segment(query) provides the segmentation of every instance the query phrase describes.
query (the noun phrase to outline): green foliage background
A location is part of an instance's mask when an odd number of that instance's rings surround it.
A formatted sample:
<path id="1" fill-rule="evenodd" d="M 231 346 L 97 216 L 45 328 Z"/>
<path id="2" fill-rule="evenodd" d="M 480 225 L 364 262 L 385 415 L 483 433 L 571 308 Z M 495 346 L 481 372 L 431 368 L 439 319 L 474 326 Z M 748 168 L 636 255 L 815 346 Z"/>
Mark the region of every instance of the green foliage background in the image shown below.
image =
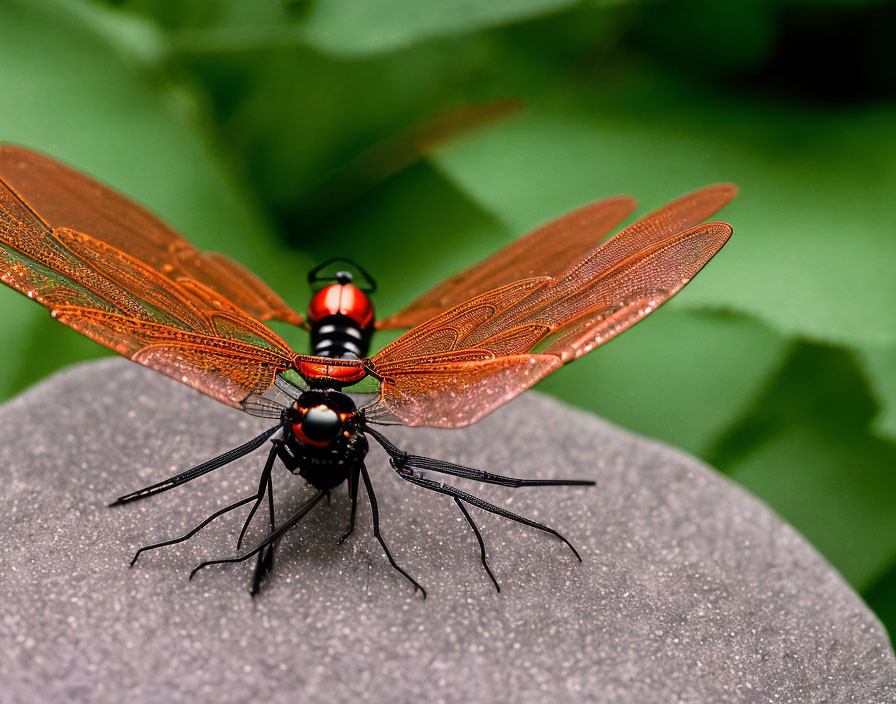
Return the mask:
<path id="1" fill-rule="evenodd" d="M 391 313 L 421 291 L 546 219 L 599 197 L 628 192 L 641 199 L 641 214 L 688 190 L 716 181 L 735 181 L 742 193 L 721 215 L 736 228 L 731 243 L 684 292 L 647 322 L 543 383 L 540 388 L 631 429 L 693 451 L 766 501 L 808 537 L 864 596 L 893 632 L 896 627 L 896 154 L 896 12 L 889 2 L 794 0 L 577 1 L 571 0 L 196 0 L 174 3 L 163 0 L 4 0 L 0 5 L 0 139 L 43 150 L 117 187 L 160 213 L 199 246 L 228 253 L 258 272 L 300 310 L 307 298 L 305 271 L 323 258 L 349 253 L 380 279 L 379 311 Z M 7 290 L 0 298 L 5 343 L 0 350 L 0 395 L 7 397 L 66 363 L 101 355 L 105 351 L 51 321 L 45 311 Z M 523 109 L 460 136 L 431 143 L 418 140 L 420 126 L 457 106 L 497 98 L 515 98 Z"/>

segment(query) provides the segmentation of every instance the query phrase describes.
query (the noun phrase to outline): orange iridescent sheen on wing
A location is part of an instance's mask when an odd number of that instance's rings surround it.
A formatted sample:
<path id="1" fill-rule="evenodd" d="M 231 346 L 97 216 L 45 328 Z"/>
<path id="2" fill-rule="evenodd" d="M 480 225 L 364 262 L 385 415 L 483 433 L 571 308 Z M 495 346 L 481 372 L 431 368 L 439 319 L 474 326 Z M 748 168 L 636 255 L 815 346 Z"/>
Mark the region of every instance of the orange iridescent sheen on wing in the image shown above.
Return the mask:
<path id="1" fill-rule="evenodd" d="M 580 260 L 595 248 L 606 234 L 631 214 L 637 202 L 630 196 L 617 196 L 592 203 L 560 217 L 514 240 L 491 256 L 438 284 L 399 312 L 376 323 L 379 330 L 415 326 L 442 312 L 471 298 L 519 280 L 547 276 L 555 276 Z"/>
<path id="2" fill-rule="evenodd" d="M 537 277 L 502 285 L 443 311 L 395 340 L 368 363 L 371 371 L 382 378 L 380 404 L 406 425 L 464 426 L 490 412 L 561 366 L 615 337 L 655 310 L 690 281 L 731 236 L 731 227 L 724 223 L 699 224 L 732 199 L 738 190 L 730 184 L 719 184 L 693 192 L 645 216 L 554 276 Z"/>
<path id="3" fill-rule="evenodd" d="M 111 349 L 235 407 L 270 411 L 261 398 L 282 371 L 295 370 L 311 388 L 340 389 L 372 376 L 380 382 L 378 406 L 370 411 L 387 412 L 405 424 L 459 427 L 474 422 L 565 364 L 601 345 L 653 312 L 691 280 L 732 235 L 726 223 L 700 224 L 737 194 L 734 185 L 720 184 L 695 191 L 643 217 L 599 246 L 601 237 L 630 213 L 635 202 L 625 195 L 591 204 L 537 229 L 427 293 L 377 327 L 416 326 L 369 359 L 298 355 L 262 321 L 274 318 L 297 324 L 303 320 L 257 277 L 219 254 L 200 252 L 159 219 L 117 193 L 54 160 L 22 148 L 0 145 L 0 280 L 50 309 L 54 318 Z M 374 309 L 365 293 L 342 281 L 317 293 L 310 309 L 312 323 L 333 316 L 347 316 L 369 331 Z"/>
<path id="4" fill-rule="evenodd" d="M 267 285 L 241 265 L 218 253 L 200 251 L 181 235 L 156 216 L 124 196 L 78 171 L 47 156 L 15 145 L 0 145 L 0 181 L 51 229 L 65 228 L 84 233 L 131 256 L 175 281 L 182 277 L 198 281 L 227 298 L 242 310 L 259 320 L 277 319 L 298 325 L 303 318 L 294 311 Z"/>
<path id="5" fill-rule="evenodd" d="M 17 148 L 0 147 L 0 247 L 0 280 L 49 308 L 55 319 L 115 351 L 237 408 L 248 395 L 262 393 L 272 385 L 275 375 L 291 367 L 294 352 L 280 337 L 203 280 L 194 279 L 172 266 L 166 275 L 134 254 L 132 250 L 148 252 L 151 243 L 178 244 L 183 238 L 166 230 L 158 234 L 151 226 L 164 227 L 141 209 L 115 210 L 127 200 L 50 159 Z M 110 237 L 99 239 L 64 224 L 52 229 L 37 207 L 45 204 L 57 218 L 68 214 L 83 224 L 94 224 Z M 129 252 L 111 244 L 108 239 L 125 238 L 135 228 Z M 38 202 L 25 202 L 18 190 L 39 192 Z M 102 210 L 97 213 L 78 213 L 92 203 Z M 59 202 L 48 201 L 48 193 L 57 195 Z M 37 178 L 47 179 L 40 189 Z M 12 173 L 12 184 L 4 180 Z"/>

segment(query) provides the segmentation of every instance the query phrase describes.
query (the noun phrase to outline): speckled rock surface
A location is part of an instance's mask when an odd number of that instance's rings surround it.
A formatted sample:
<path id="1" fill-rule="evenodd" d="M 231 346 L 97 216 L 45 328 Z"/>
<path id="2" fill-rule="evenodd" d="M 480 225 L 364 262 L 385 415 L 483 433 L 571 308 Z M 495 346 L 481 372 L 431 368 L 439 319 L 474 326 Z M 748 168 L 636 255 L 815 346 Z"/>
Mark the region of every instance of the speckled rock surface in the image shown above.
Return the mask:
<path id="1" fill-rule="evenodd" d="M 695 460 L 531 392 L 471 428 L 460 431 L 390 428 L 387 434 L 408 450 L 527 477 L 573 476 L 597 479 L 597 488 L 506 489 L 456 483 L 562 530 L 582 551 L 581 565 L 556 539 L 474 510 L 503 590 L 498 596 L 480 567 L 475 539 L 450 499 L 399 481 L 377 448 L 368 457 L 383 516 L 383 530 L 398 561 L 430 590 L 425 602 L 391 569 L 370 532 L 370 511 L 362 502 L 356 534 L 340 547 L 334 543 L 346 524 L 349 501 L 341 489 L 330 506 L 322 504 L 280 545 L 273 578 L 254 602 L 247 593 L 251 564 L 210 568 L 188 583 L 189 569 L 204 558 L 231 555 L 243 510 L 225 517 L 188 543 L 147 554 L 132 570 L 126 566 L 136 546 L 181 533 L 224 503 L 251 493 L 262 464 L 260 452 L 168 494 L 110 509 L 107 501 L 249 439 L 267 425 L 130 363 L 112 359 L 63 372 L 0 408 L 0 599 L 0 699 L 4 702 L 496 702 L 896 702 L 896 663 L 883 629 L 853 592 L 804 540 L 756 501 Z M 275 477 L 281 517 L 309 491 L 283 469 Z"/>

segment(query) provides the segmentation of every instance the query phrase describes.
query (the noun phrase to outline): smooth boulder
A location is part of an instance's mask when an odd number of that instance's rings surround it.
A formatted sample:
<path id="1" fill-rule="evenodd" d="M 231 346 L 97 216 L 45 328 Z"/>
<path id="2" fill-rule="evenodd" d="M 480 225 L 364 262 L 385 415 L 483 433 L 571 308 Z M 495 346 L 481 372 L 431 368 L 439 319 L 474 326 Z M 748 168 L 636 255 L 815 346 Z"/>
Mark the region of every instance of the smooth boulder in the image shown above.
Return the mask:
<path id="1" fill-rule="evenodd" d="M 482 531 L 491 565 L 503 589 L 498 595 L 482 568 L 475 536 L 451 499 L 401 481 L 374 442 L 367 463 L 378 494 L 384 536 L 399 564 L 429 590 L 426 601 L 390 566 L 372 534 L 370 508 L 362 497 L 355 534 L 341 546 L 335 543 L 347 524 L 349 501 L 343 486 L 311 513 L 279 544 L 272 576 L 254 600 L 248 593 L 253 562 L 208 568 L 187 582 L 190 569 L 205 559 L 232 556 L 245 508 L 222 517 L 185 543 L 144 554 L 131 570 L 127 565 L 138 546 L 181 534 L 218 508 L 254 492 L 265 450 L 170 492 L 125 506 L 106 507 L 113 498 L 243 443 L 272 423 L 248 416 L 122 359 L 72 367 L 0 406 L 0 682 L 0 702 L 385 702 L 896 702 L 896 660 L 884 630 L 857 595 L 806 541 L 762 504 L 703 463 L 679 451 L 639 437 L 536 392 L 528 392 L 477 424 L 459 431 L 386 427 L 383 434 L 408 451 L 517 476 L 593 478 L 597 487 L 502 488 L 453 479 L 450 483 L 560 530 L 583 554 L 581 564 L 558 539 L 470 508 Z M 279 521 L 311 491 L 281 467 L 274 475 Z M 250 544 L 263 538 L 264 519 L 250 533 Z"/>

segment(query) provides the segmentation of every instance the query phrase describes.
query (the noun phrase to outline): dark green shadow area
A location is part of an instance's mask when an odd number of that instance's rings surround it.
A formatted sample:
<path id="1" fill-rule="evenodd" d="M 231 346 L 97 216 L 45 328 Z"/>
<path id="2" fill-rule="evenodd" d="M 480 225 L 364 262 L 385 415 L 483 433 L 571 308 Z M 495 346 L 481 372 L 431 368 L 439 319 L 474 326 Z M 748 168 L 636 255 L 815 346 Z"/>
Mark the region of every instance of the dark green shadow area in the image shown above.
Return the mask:
<path id="1" fill-rule="evenodd" d="M 896 514 L 891 510 L 896 492 L 896 445 L 871 435 L 869 425 L 876 411 L 866 380 L 853 354 L 844 349 L 799 342 L 770 384 L 758 398 L 752 411 L 707 453 L 707 459 L 769 504 L 807 537 L 871 603 L 880 604 L 896 601 L 896 584 L 891 576 L 896 558 Z M 878 612 L 892 634 L 896 629 L 892 610 Z"/>

